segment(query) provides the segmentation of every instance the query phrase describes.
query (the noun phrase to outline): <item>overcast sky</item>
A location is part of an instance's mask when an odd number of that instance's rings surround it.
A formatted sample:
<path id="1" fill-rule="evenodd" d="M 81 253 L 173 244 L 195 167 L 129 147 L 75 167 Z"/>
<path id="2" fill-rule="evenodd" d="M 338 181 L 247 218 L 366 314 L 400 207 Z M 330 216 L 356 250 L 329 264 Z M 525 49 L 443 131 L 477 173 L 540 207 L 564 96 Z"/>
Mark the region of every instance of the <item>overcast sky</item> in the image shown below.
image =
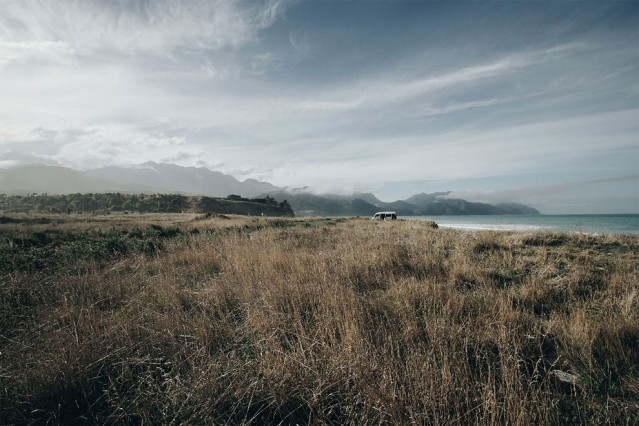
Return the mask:
<path id="1" fill-rule="evenodd" d="M 283 186 L 310 186 L 320 191 L 371 191 L 388 202 L 418 193 L 451 190 L 469 200 L 526 202 L 546 213 L 592 213 L 639 212 L 639 1 L 586 1 L 341 1 L 337 0 L 65 1 L 0 0 L 0 168 L 27 163 L 57 164 L 82 169 L 156 161 L 219 170 L 240 179 L 255 178 Z"/>

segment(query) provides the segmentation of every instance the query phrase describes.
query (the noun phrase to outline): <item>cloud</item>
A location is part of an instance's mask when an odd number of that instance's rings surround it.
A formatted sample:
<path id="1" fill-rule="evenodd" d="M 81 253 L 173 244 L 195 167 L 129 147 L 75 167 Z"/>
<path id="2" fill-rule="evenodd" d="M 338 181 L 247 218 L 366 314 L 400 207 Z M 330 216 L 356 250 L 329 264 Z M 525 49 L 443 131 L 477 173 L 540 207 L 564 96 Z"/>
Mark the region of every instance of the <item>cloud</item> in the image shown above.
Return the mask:
<path id="1" fill-rule="evenodd" d="M 184 146 L 184 137 L 166 135 L 162 132 L 156 133 L 137 133 L 126 127 L 109 126 L 96 129 L 79 129 L 73 133 L 67 132 L 68 137 L 66 141 L 60 141 L 59 150 L 50 158 L 79 169 L 88 169 L 106 164 L 121 165 L 127 165 L 152 161 L 163 161 L 170 159 L 181 161 L 198 157 L 199 153 L 192 148 Z"/>
<path id="2" fill-rule="evenodd" d="M 498 129 L 467 131 L 463 129 L 425 137 L 414 135 L 395 137 L 384 136 L 381 140 L 369 140 L 365 134 L 361 139 L 352 139 L 346 144 L 339 144 L 339 140 L 321 136 L 302 141 L 297 145 L 286 145 L 280 148 L 280 158 L 287 158 L 286 162 L 272 166 L 277 184 L 284 185 L 288 182 L 321 182 L 325 186 L 337 188 L 345 182 L 362 182 L 367 186 L 415 181 L 448 181 L 503 177 L 526 173 L 537 174 L 560 168 L 566 174 L 584 173 L 584 169 L 590 168 L 590 174 L 608 173 L 609 162 L 620 168 L 619 158 L 636 158 L 637 109 L 607 113 L 589 114 L 567 119 L 557 119 L 504 127 Z M 262 150 L 265 158 L 277 158 L 276 152 Z"/>
<path id="3" fill-rule="evenodd" d="M 40 155 L 34 155 L 11 151 L 6 152 L 0 152 L 0 168 L 6 168 L 10 167 L 23 165 L 28 164 L 38 164 L 53 165 L 58 166 L 60 164 L 48 158 L 44 157 Z"/>
<path id="4" fill-rule="evenodd" d="M 163 131 L 146 133 L 137 132 L 131 128 L 110 125 L 97 128 L 72 128 L 50 129 L 39 127 L 24 135 L 22 139 L 4 143 L 5 154 L 0 155 L 1 160 L 35 163 L 59 164 L 79 169 L 88 169 L 109 164 L 118 165 L 129 165 L 148 161 L 169 162 L 196 162 L 201 156 L 201 152 L 191 146 L 185 146 L 185 139 L 180 136 L 167 135 Z M 33 155 L 28 152 L 37 152 L 39 155 Z"/>
<path id="5" fill-rule="evenodd" d="M 586 48 L 583 44 L 572 43 L 543 49 L 512 53 L 493 61 L 463 67 L 431 75 L 408 78 L 402 73 L 396 71 L 390 77 L 382 76 L 359 83 L 355 88 L 341 87 L 329 95 L 319 99 L 306 100 L 300 105 L 304 109 L 336 112 L 363 109 L 379 108 L 436 93 L 442 96 L 442 92 L 451 90 L 456 87 L 465 87 L 475 84 L 479 84 L 491 79 L 500 79 L 531 66 L 540 64 L 547 61 L 554 60 L 563 55 Z M 438 111 L 434 108 L 435 113 L 444 113 L 469 108 L 493 105 L 497 100 L 492 99 L 462 104 L 449 110 L 443 108 Z"/>
<path id="6" fill-rule="evenodd" d="M 0 39 L 0 69 L 5 66 L 12 63 L 30 61 L 51 62 L 61 64 L 68 63 L 69 60 L 75 53 L 74 49 L 65 41 L 8 41 Z"/>
<path id="7" fill-rule="evenodd" d="M 23 138 L 23 134 L 35 125 L 48 128 L 83 127 L 108 125 L 131 126 L 134 131 L 162 121 L 163 130 L 175 127 L 202 127 L 205 123 L 215 125 L 218 121 L 229 127 L 243 119 L 237 113 L 245 107 L 227 95 L 217 81 L 236 81 L 243 74 L 258 75 L 269 67 L 270 52 L 232 53 L 244 46 L 257 43 L 259 32 L 281 17 L 290 1 L 272 0 L 261 2 L 226 0 L 206 1 L 202 0 L 110 1 L 89 0 L 80 2 L 63 0 L 59 2 L 26 0 L 4 2 L 0 22 L 0 96 L 13 102 L 0 103 L 0 144 Z M 229 100 L 236 104 L 229 112 Z"/>
<path id="8" fill-rule="evenodd" d="M 5 44 L 5 49 L 11 47 L 21 49 L 40 50 L 44 47 L 56 47 L 63 52 L 85 55 L 113 52 L 130 55 L 142 53 L 170 55 L 181 49 L 216 50 L 240 47 L 255 40 L 259 31 L 270 26 L 284 11 L 286 2 L 279 0 L 256 2 L 237 0 L 153 0 L 114 1 L 94 0 L 77 1 L 63 0 L 54 2 L 43 0 L 10 0 L 3 3 L 3 12 L 0 16 L 0 38 Z"/>

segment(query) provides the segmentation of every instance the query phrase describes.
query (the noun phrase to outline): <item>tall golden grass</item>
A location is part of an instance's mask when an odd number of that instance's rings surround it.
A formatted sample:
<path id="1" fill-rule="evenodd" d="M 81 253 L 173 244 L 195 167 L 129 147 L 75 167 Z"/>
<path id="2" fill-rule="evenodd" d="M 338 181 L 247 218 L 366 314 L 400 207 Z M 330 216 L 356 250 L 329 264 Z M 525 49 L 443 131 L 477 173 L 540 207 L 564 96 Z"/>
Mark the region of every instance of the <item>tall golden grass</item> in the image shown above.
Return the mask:
<path id="1" fill-rule="evenodd" d="M 636 424 L 639 420 L 639 238 L 633 237 L 440 230 L 420 221 L 374 222 L 364 219 L 334 220 L 234 219 L 174 216 L 170 223 L 190 232 L 167 242 L 162 251 L 91 260 L 72 260 L 42 271 L 11 270 L 0 277 L 0 423 L 179 424 L 518 424 Z"/>

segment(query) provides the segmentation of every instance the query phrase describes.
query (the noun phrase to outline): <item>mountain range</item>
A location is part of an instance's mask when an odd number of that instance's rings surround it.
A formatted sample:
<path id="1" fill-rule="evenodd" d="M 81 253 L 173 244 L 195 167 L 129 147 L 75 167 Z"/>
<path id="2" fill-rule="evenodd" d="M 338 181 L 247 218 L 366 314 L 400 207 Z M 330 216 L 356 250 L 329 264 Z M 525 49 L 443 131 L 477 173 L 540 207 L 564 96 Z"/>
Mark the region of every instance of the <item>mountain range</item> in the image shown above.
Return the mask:
<path id="1" fill-rule="evenodd" d="M 370 193 L 361 193 L 345 196 L 327 194 L 317 195 L 308 192 L 294 191 L 279 191 L 268 193 L 271 197 L 280 202 L 286 199 L 297 215 L 371 216 L 378 211 L 394 211 L 401 216 L 467 215 L 497 215 L 540 214 L 536 209 L 518 203 L 501 203 L 495 205 L 468 201 L 460 199 L 447 198 L 451 192 L 441 192 L 428 194 L 422 193 L 413 196 L 405 200 L 400 200 L 392 202 L 383 202 Z"/>
<path id="2" fill-rule="evenodd" d="M 201 167 L 183 167 L 172 164 L 159 164 L 152 161 L 130 167 L 117 167 L 113 166 L 85 171 L 80 171 L 58 166 L 30 165 L 0 170 L 0 193 L 16 194 L 21 193 L 45 193 L 56 194 L 120 192 L 125 193 L 176 193 L 217 197 L 225 197 L 233 193 L 244 197 L 257 197 L 262 194 L 281 189 L 269 183 L 248 179 L 242 182 L 228 175 Z"/>
<path id="3" fill-rule="evenodd" d="M 384 203 L 371 193 L 357 193 L 347 196 L 331 194 L 314 194 L 307 188 L 294 189 L 280 188 L 269 183 L 252 179 L 240 181 L 229 175 L 201 167 L 183 167 L 175 165 L 147 162 L 133 167 L 118 167 L 114 166 L 85 171 L 56 166 L 30 165 L 0 170 L 0 193 L 11 194 L 45 193 L 52 194 L 97 193 L 176 193 L 190 195 L 203 195 L 211 197 L 226 197 L 233 194 L 248 198 L 269 196 L 280 202 L 287 200 L 297 215 L 319 215 L 334 216 L 371 215 L 380 210 L 394 210 L 400 215 L 456 215 L 539 214 L 535 209 L 521 204 L 507 203 L 494 205 L 451 198 L 449 192 L 421 193 L 404 200 Z"/>

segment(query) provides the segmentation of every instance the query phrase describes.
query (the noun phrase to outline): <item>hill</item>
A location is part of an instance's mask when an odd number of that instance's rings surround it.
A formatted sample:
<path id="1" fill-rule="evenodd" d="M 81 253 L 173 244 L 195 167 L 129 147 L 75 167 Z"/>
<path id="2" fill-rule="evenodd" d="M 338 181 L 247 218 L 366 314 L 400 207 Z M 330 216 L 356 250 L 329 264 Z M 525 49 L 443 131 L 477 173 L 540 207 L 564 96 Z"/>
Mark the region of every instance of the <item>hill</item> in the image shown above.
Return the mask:
<path id="1" fill-rule="evenodd" d="M 351 196 L 344 196 L 329 194 L 318 195 L 307 192 L 293 191 L 276 191 L 267 194 L 278 200 L 288 200 L 296 214 L 305 215 L 346 216 L 357 215 L 372 215 L 379 210 L 388 210 L 395 211 L 401 216 L 463 215 L 486 215 L 541 214 L 535 209 L 524 205 L 513 203 L 494 205 L 451 198 L 447 198 L 449 192 L 425 193 L 417 194 L 405 200 L 400 200 L 388 203 L 378 199 L 372 194 L 355 194 Z"/>
<path id="2" fill-rule="evenodd" d="M 241 182 L 231 176 L 205 168 L 183 167 L 171 164 L 161 164 L 148 162 L 130 168 L 114 166 L 85 171 L 80 171 L 64 167 L 39 165 L 22 166 L 8 169 L 0 169 L 0 188 L 2 193 L 9 194 L 47 193 L 52 194 L 97 193 L 117 192 L 124 193 L 177 193 L 218 197 L 225 197 L 231 194 L 236 194 L 243 197 L 252 198 L 266 192 L 278 190 L 279 188 L 269 183 L 251 179 Z"/>
<path id="3" fill-rule="evenodd" d="M 85 173 L 90 176 L 115 182 L 125 185 L 141 185 L 156 188 L 158 192 L 176 192 L 188 194 L 200 194 L 215 197 L 225 197 L 231 194 L 237 194 L 244 197 L 255 197 L 263 193 L 280 189 L 269 183 L 250 179 L 243 182 L 218 171 L 213 171 L 203 167 L 183 167 L 172 164 L 163 164 L 152 162 L 147 162 L 130 168 L 112 166 L 88 171 Z"/>
<path id="4" fill-rule="evenodd" d="M 0 169 L 0 188 L 2 193 L 11 194 L 46 193 L 60 194 L 83 193 L 114 192 L 155 192 L 153 187 L 132 183 L 126 184 L 113 181 L 102 177 L 89 175 L 84 172 L 63 167 L 53 166 L 31 165 L 5 169 Z"/>
<path id="5" fill-rule="evenodd" d="M 505 203 L 494 205 L 451 198 L 450 192 L 420 193 L 404 200 L 384 202 L 371 193 L 356 193 L 351 195 L 315 194 L 307 187 L 292 189 L 283 189 L 266 182 L 250 179 L 240 181 L 229 175 L 202 167 L 183 167 L 172 164 L 148 162 L 130 167 L 118 167 L 114 166 L 85 171 L 55 166 L 33 165 L 0 170 L 0 193 L 11 194 L 28 194 L 39 193 L 64 195 L 82 193 L 159 194 L 174 193 L 219 198 L 235 194 L 246 199 L 272 197 L 279 202 L 288 201 L 296 213 L 304 215 L 337 216 L 367 216 L 381 210 L 392 210 L 403 216 L 464 215 L 539 214 L 534 208 L 514 203 Z"/>

